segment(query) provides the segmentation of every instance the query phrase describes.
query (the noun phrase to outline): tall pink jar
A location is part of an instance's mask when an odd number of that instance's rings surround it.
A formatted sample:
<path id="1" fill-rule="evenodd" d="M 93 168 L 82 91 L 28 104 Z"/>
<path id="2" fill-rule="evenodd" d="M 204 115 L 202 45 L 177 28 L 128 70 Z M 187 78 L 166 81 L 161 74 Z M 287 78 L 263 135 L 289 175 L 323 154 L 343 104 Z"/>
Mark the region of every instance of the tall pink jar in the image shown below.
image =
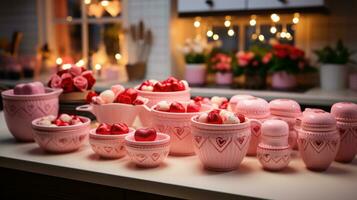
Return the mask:
<path id="1" fill-rule="evenodd" d="M 17 140 L 27 142 L 34 141 L 33 136 L 34 132 L 31 125 L 33 120 L 42 117 L 50 115 L 58 116 L 59 104 L 59 96 L 63 89 L 56 89 L 46 88 L 45 93 L 41 94 L 27 95 L 15 95 L 13 89 L 2 92 L 5 120 L 8 128 L 11 133 Z"/>
<path id="2" fill-rule="evenodd" d="M 302 117 L 296 120 L 302 121 L 299 129 L 298 127 L 298 143 L 299 151 L 304 162 L 307 168 L 311 170 L 318 171 L 323 171 L 328 168 L 335 158 L 340 144 L 340 137 L 336 125 L 336 121 L 333 115 L 329 113 L 322 110 L 316 109 L 312 109 L 304 111 Z"/>
<path id="3" fill-rule="evenodd" d="M 349 163 L 353 160 L 357 152 L 357 104 L 346 102 L 341 102 L 333 105 L 331 109 L 331 114 L 334 115 L 337 122 L 337 128 L 339 132 L 340 136 L 340 146 L 335 160 L 341 162 Z"/>
<path id="4" fill-rule="evenodd" d="M 250 120 L 246 119 L 246 122 L 238 124 L 215 124 L 201 123 L 197 121 L 197 116 L 191 117 L 191 128 L 193 136 L 194 141 L 194 147 L 195 151 L 204 167 L 207 169 L 215 171 L 229 171 L 237 169 L 245 156 L 247 152 L 251 135 L 250 128 Z"/>
<path id="5" fill-rule="evenodd" d="M 289 127 L 289 144 L 291 148 L 297 148 L 297 133 L 294 127 L 295 127 L 296 118 L 301 116 L 302 114 L 300 106 L 296 101 L 289 99 L 274 99 L 276 100 L 272 100 L 269 104 L 270 108 L 271 117 L 275 119 L 280 119 L 288 123 Z"/>
<path id="6" fill-rule="evenodd" d="M 261 133 L 261 123 L 270 118 L 270 111 L 268 102 L 266 100 L 259 98 L 254 97 L 252 98 L 243 100 L 238 102 L 236 109 L 236 113 L 241 114 L 242 114 L 248 118 L 251 119 L 251 138 L 249 147 L 247 155 L 251 156 L 255 156 Z"/>

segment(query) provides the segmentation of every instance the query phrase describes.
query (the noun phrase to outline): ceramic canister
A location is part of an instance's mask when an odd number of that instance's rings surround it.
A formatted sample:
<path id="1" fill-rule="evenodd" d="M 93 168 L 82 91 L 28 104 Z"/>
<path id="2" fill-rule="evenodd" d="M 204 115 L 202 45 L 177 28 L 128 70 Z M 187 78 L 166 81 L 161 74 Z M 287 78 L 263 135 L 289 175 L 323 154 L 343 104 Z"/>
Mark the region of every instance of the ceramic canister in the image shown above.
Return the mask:
<path id="1" fill-rule="evenodd" d="M 337 122 L 337 128 L 339 132 L 340 136 L 340 146 L 337 154 L 335 160 L 341 162 L 351 162 L 354 158 L 357 152 L 357 104 L 346 102 L 341 102 L 333 105 L 331 109 L 331 114 L 334 115 Z"/>
<path id="2" fill-rule="evenodd" d="M 336 125 L 336 121 L 333 115 L 329 113 L 319 109 L 308 109 L 304 111 L 302 117 L 297 120 L 301 120 L 301 125 L 298 129 L 298 141 L 299 151 L 304 162 L 307 168 L 312 170 L 319 171 L 323 171 L 328 168 L 335 158 L 340 144 L 340 137 L 338 133 Z"/>
<path id="3" fill-rule="evenodd" d="M 254 97 L 252 98 L 243 100 L 238 102 L 236 109 L 236 113 L 245 115 L 247 118 L 251 119 L 251 132 L 252 134 L 248 151 L 247 155 L 251 156 L 255 156 L 261 133 L 260 128 L 261 130 L 261 123 L 263 122 L 270 117 L 270 114 L 269 105 L 267 101 L 263 99 Z"/>
<path id="4" fill-rule="evenodd" d="M 288 125 L 285 121 L 273 119 L 271 120 L 267 120 L 262 124 L 261 133 L 261 139 L 259 144 L 257 148 L 257 157 L 259 161 L 262 165 L 264 169 L 271 170 L 275 171 L 280 170 L 286 167 L 290 161 L 290 155 L 291 151 L 288 143 L 289 129 Z"/>
<path id="5" fill-rule="evenodd" d="M 269 103 L 270 107 L 271 117 L 275 119 L 279 119 L 283 120 L 288 123 L 289 127 L 289 144 L 291 148 L 293 148 L 297 147 L 297 133 L 295 129 L 294 130 L 296 119 L 296 118 L 301 116 L 302 112 L 301 111 L 300 105 L 295 101 L 290 99 L 276 99 L 274 100 L 273 100 Z"/>
<path id="6" fill-rule="evenodd" d="M 235 112 L 236 112 L 236 107 L 239 101 L 247 99 L 253 98 L 255 97 L 251 95 L 241 94 L 237 94 L 239 95 L 235 95 L 230 98 L 229 103 L 229 107 L 230 111 Z"/>

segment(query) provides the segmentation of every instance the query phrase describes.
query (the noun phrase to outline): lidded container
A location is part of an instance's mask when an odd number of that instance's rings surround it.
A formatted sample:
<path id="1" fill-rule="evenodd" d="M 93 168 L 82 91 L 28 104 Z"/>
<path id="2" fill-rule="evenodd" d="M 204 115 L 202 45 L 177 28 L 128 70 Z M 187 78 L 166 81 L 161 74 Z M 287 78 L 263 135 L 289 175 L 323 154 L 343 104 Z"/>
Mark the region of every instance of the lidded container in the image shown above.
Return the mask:
<path id="1" fill-rule="evenodd" d="M 290 99 L 274 99 L 276 100 L 272 100 L 269 104 L 270 108 L 271 116 L 274 119 L 280 119 L 288 123 L 289 127 L 289 144 L 291 148 L 293 148 L 297 147 L 297 133 L 294 127 L 295 127 L 296 118 L 301 116 L 302 114 L 300 105 L 295 101 Z"/>
<path id="2" fill-rule="evenodd" d="M 301 125 L 298 129 L 298 144 L 300 153 L 303 160 L 307 168 L 316 171 L 323 171 L 328 168 L 335 158 L 340 144 L 340 137 L 338 133 L 336 125 L 336 121 L 333 115 L 329 113 L 319 109 L 307 109 L 303 114 L 302 118 L 297 119 L 301 121 Z"/>
<path id="3" fill-rule="evenodd" d="M 238 102 L 243 100 L 248 99 L 254 98 L 254 96 L 245 94 L 237 94 L 239 95 L 235 95 L 230 98 L 229 103 L 230 109 L 232 112 L 236 112 L 236 109 Z"/>
<path id="4" fill-rule="evenodd" d="M 257 148 L 257 157 L 259 161 L 262 165 L 264 169 L 276 171 L 281 170 L 287 166 L 290 162 L 290 158 L 291 150 L 288 143 L 289 129 L 288 124 L 282 120 L 273 119 L 267 120 L 262 124 L 261 136 L 261 140 Z"/>
<path id="5" fill-rule="evenodd" d="M 255 156 L 261 133 L 261 123 L 268 119 L 270 116 L 270 112 L 269 105 L 267 101 L 261 98 L 254 97 L 252 98 L 243 100 L 238 102 L 236 109 L 236 113 L 241 114 L 242 114 L 248 118 L 251 119 L 251 138 L 249 147 L 247 155 L 251 156 Z"/>
<path id="6" fill-rule="evenodd" d="M 335 118 L 337 122 L 337 128 L 340 135 L 340 146 L 335 159 L 336 161 L 348 163 L 353 160 L 357 152 L 357 104 L 352 103 L 348 102 L 340 102 L 334 104 L 331 109 L 331 113 Z"/>

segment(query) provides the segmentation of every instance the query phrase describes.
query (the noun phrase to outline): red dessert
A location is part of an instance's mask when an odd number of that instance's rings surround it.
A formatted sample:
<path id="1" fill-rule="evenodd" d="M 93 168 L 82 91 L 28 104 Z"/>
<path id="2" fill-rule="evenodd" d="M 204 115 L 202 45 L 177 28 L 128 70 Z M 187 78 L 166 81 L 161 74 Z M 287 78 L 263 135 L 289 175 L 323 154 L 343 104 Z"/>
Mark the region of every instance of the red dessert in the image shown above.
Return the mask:
<path id="1" fill-rule="evenodd" d="M 207 123 L 216 124 L 223 124 L 223 119 L 220 114 L 220 110 L 214 110 L 210 112 L 209 111 L 207 118 Z"/>
<path id="2" fill-rule="evenodd" d="M 157 135 L 157 133 L 155 129 L 151 128 L 139 128 L 141 129 L 137 129 L 134 134 L 134 139 L 137 141 L 154 141 L 156 139 Z"/>
<path id="3" fill-rule="evenodd" d="M 138 88 L 138 89 L 143 91 L 162 92 L 168 92 L 183 91 L 187 89 L 189 87 L 188 86 L 187 82 L 183 80 L 179 80 L 172 76 L 162 81 L 151 80 L 147 80 L 142 83 Z"/>
<path id="4" fill-rule="evenodd" d="M 184 113 L 199 112 L 201 109 L 201 103 L 193 101 L 186 105 L 176 102 L 169 103 L 165 101 L 160 101 L 156 106 L 154 109 L 160 111 L 165 112 Z"/>
<path id="5" fill-rule="evenodd" d="M 107 123 L 102 123 L 97 127 L 96 132 L 97 134 L 104 135 L 118 135 L 125 134 L 129 133 L 129 127 L 124 123 L 116 123 L 112 125 L 106 124 Z"/>
<path id="6" fill-rule="evenodd" d="M 172 102 L 174 103 L 171 103 L 169 110 L 169 112 L 184 113 L 186 110 L 184 106 L 180 103 L 176 102 Z"/>
<path id="7" fill-rule="evenodd" d="M 110 125 L 105 123 L 102 123 L 97 127 L 96 132 L 97 134 L 104 135 L 110 135 L 111 133 L 111 127 Z"/>
<path id="8" fill-rule="evenodd" d="M 187 112 L 199 112 L 201 108 L 201 103 L 199 102 L 192 102 L 188 104 L 187 107 Z"/>

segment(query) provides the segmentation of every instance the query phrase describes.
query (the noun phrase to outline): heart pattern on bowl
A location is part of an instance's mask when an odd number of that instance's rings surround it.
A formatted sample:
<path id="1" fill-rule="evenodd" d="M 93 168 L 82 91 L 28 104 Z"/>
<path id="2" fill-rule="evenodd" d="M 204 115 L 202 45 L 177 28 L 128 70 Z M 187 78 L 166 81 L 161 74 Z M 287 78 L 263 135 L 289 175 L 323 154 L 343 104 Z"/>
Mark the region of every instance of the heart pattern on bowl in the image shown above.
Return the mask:
<path id="1" fill-rule="evenodd" d="M 213 138 L 209 138 L 209 140 L 214 147 L 215 147 L 218 152 L 223 152 L 230 143 L 231 143 L 232 139 L 231 137 L 219 136 L 220 137 Z"/>

